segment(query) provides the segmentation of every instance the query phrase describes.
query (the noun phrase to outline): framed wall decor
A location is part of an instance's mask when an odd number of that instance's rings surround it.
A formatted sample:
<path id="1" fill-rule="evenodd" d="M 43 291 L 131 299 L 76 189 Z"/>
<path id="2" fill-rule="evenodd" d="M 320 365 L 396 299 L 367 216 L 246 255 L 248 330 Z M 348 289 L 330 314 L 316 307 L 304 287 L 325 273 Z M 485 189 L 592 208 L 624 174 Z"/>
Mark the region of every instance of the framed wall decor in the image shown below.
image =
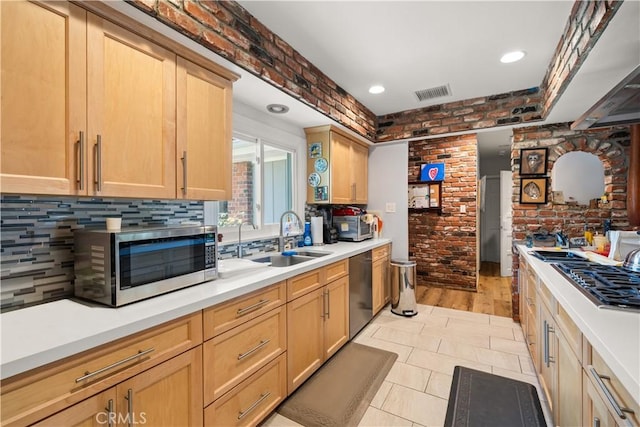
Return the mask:
<path id="1" fill-rule="evenodd" d="M 539 175 L 543 175 L 547 173 L 547 147 L 541 148 L 529 148 L 520 150 L 520 176 Z"/>
<path id="2" fill-rule="evenodd" d="M 548 177 L 537 177 L 533 178 L 521 178 L 520 183 L 520 204 L 547 204 L 547 199 Z"/>

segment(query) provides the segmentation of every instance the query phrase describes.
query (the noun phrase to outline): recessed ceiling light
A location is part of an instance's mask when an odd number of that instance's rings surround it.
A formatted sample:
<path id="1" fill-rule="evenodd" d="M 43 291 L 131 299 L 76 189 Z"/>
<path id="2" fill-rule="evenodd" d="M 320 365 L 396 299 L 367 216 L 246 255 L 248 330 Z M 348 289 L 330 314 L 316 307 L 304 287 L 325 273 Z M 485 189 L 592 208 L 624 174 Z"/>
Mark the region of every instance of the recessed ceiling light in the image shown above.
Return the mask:
<path id="1" fill-rule="evenodd" d="M 288 112 L 289 111 L 289 107 L 285 105 L 281 104 L 270 104 L 265 108 L 270 112 L 276 114 L 284 114 Z"/>
<path id="2" fill-rule="evenodd" d="M 514 52 L 509 52 L 503 55 L 500 60 L 503 63 L 510 63 L 515 62 L 520 60 L 525 56 L 525 52 L 521 51 L 512 51 Z"/>
<path id="3" fill-rule="evenodd" d="M 379 94 L 384 92 L 385 90 L 385 88 L 381 85 L 374 85 L 369 88 L 369 93 L 374 94 Z"/>

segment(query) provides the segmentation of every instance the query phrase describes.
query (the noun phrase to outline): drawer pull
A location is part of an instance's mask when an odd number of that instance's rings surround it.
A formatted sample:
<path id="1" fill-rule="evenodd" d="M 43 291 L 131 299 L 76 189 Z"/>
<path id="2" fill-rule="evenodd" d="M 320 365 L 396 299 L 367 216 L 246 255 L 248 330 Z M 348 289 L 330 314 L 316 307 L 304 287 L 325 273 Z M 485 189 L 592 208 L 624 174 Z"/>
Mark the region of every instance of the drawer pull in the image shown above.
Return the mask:
<path id="1" fill-rule="evenodd" d="M 241 360 L 257 351 L 266 345 L 270 342 L 270 338 L 265 340 L 261 340 L 260 343 L 251 349 L 245 352 L 238 355 L 237 360 Z"/>
<path id="2" fill-rule="evenodd" d="M 633 413 L 635 412 L 630 409 L 622 407 L 618 404 L 614 397 L 609 390 L 602 380 L 603 379 L 611 380 L 609 376 L 603 375 L 598 374 L 593 366 L 589 366 L 589 369 L 592 375 L 596 382 L 603 392 L 609 401 L 619 418 L 626 419 L 624 412 Z"/>
<path id="3" fill-rule="evenodd" d="M 254 409 L 264 400 L 270 396 L 270 392 L 267 391 L 262 394 L 261 395 L 256 401 L 245 410 L 239 412 L 237 419 L 239 420 L 243 418 L 247 415 Z"/>
<path id="4" fill-rule="evenodd" d="M 237 311 L 236 316 L 239 317 L 249 313 L 258 309 L 270 302 L 270 300 L 266 299 L 261 299 L 261 300 L 254 304 L 250 306 L 243 308 L 239 308 Z"/>
<path id="5" fill-rule="evenodd" d="M 85 372 L 85 375 L 76 379 L 75 382 L 78 383 L 105 372 L 135 359 L 146 355 L 154 351 L 154 348 L 150 348 L 143 351 L 139 350 L 137 354 L 133 355 L 107 366 L 93 372 Z"/>

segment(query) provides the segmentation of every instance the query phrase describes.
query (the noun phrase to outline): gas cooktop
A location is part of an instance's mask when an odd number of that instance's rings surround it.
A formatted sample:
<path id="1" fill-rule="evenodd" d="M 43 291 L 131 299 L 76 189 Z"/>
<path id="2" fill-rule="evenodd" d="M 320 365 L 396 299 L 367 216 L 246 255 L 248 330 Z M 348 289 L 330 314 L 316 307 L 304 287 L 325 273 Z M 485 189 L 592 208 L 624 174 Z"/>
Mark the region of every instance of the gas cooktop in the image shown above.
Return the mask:
<path id="1" fill-rule="evenodd" d="M 576 260 L 568 262 L 553 262 L 552 266 L 583 292 L 589 299 L 601 308 L 637 311 L 640 312 L 640 274 L 617 266 L 603 265 L 588 261 L 580 261 Z"/>

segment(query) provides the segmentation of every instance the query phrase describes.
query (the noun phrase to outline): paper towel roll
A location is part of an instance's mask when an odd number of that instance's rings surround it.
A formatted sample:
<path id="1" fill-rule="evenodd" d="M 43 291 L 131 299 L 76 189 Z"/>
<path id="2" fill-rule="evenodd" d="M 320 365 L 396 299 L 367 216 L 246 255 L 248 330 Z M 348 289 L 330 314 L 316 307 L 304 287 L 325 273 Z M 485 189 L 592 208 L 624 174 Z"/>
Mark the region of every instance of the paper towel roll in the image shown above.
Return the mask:
<path id="1" fill-rule="evenodd" d="M 312 241 L 314 246 L 323 245 L 323 217 L 311 217 L 311 233 Z"/>

